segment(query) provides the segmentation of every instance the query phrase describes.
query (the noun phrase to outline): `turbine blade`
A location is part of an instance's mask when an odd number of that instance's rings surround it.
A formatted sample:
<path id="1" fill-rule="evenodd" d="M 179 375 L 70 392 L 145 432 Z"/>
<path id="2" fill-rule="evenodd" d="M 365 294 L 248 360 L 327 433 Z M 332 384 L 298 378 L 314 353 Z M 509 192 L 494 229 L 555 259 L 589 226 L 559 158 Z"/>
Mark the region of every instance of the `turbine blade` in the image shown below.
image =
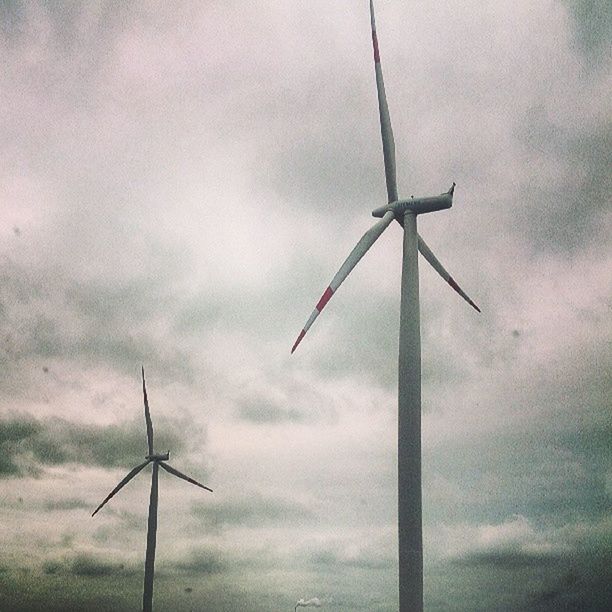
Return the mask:
<path id="1" fill-rule="evenodd" d="M 396 174 L 395 149 L 394 140 L 384 85 L 375 21 L 374 9 L 372 0 L 370 0 L 370 8 L 373 50 L 375 67 L 375 74 L 377 90 L 381 133 L 383 149 L 386 183 L 389 203 L 398 200 Z"/>
<path id="2" fill-rule="evenodd" d="M 212 489 L 208 487 L 203 485 L 197 481 L 186 475 L 180 472 L 168 464 L 163 462 L 159 462 L 160 466 L 169 473 L 178 477 L 188 482 L 206 490 L 212 492 Z"/>
<path id="3" fill-rule="evenodd" d="M 379 237 L 394 219 L 394 213 L 388 210 L 381 219 L 364 234 L 342 265 L 323 294 L 299 335 L 290 352 L 293 353 L 314 321 L 318 316 L 337 289 L 363 256 Z"/>
<path id="4" fill-rule="evenodd" d="M 92 517 L 123 487 L 141 471 L 145 467 L 151 462 L 148 460 L 131 470 L 118 484 L 109 494 L 103 501 L 96 509 L 92 514 Z"/>
<path id="5" fill-rule="evenodd" d="M 147 432 L 148 452 L 149 456 L 154 454 L 153 445 L 153 429 L 148 402 L 145 382 L 144 367 L 141 367 L 142 372 L 143 390 L 144 401 L 145 417 Z"/>
<path id="6" fill-rule="evenodd" d="M 418 249 L 423 256 L 450 286 L 469 304 L 476 310 L 481 313 L 480 309 L 458 285 L 451 275 L 449 274 L 424 241 L 420 235 L 418 235 Z"/>

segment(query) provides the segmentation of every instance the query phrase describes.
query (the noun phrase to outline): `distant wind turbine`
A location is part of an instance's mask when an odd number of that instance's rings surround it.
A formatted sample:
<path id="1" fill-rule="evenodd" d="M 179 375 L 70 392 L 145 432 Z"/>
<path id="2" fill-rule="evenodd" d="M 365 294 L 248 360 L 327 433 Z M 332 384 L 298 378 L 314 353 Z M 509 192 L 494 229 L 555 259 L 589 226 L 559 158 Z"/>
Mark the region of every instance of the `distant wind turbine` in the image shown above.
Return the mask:
<path id="1" fill-rule="evenodd" d="M 399 612 L 420 612 L 423 608 L 423 567 L 421 477 L 421 363 L 418 265 L 417 249 L 452 288 L 476 310 L 481 311 L 449 274 L 417 232 L 417 215 L 449 208 L 452 204 L 455 182 L 448 191 L 440 195 L 399 200 L 397 190 L 394 140 L 386 98 L 377 37 L 373 4 L 370 0 L 370 9 L 374 62 L 388 201 L 385 205 L 374 210 L 371 215 L 381 219 L 365 233 L 340 268 L 323 294 L 292 347 L 292 354 L 317 317 L 344 280 L 363 256 L 394 219 L 404 228 L 400 313 L 398 411 L 398 521 L 399 543 Z"/>
<path id="2" fill-rule="evenodd" d="M 151 462 L 153 465 L 148 520 L 143 599 L 143 612 L 152 612 L 154 568 L 156 541 L 158 496 L 158 472 L 160 467 L 169 473 L 210 492 L 213 490 L 180 472 L 165 462 L 169 459 L 169 452 L 155 454 L 153 448 L 153 429 L 148 402 L 145 381 L 144 368 L 142 368 L 142 376 L 145 417 L 147 433 L 148 453 L 145 457 L 146 461 L 131 470 L 118 484 L 95 510 L 92 514 L 92 517 L 123 487 Z"/>

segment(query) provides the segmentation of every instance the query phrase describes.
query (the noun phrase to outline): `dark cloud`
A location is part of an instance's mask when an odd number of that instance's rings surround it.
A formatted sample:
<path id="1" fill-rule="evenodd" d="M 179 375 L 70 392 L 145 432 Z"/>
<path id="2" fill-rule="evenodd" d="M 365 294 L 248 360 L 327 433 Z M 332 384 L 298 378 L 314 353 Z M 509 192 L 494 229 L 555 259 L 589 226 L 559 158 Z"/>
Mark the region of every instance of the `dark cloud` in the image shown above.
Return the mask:
<path id="1" fill-rule="evenodd" d="M 227 564 L 225 560 L 219 553 L 208 550 L 196 550 L 191 553 L 187 559 L 177 562 L 173 565 L 179 570 L 195 574 L 200 574 L 209 575 L 222 573 L 227 570 Z"/>
<path id="2" fill-rule="evenodd" d="M 43 572 L 48 575 L 71 575 L 85 577 L 124 577 L 133 575 L 137 572 L 137 568 L 130 566 L 118 561 L 104 558 L 98 555 L 93 555 L 85 553 L 79 553 L 73 556 L 56 559 L 47 559 L 43 564 Z"/>
<path id="3" fill-rule="evenodd" d="M 121 575 L 127 573 L 125 565 L 122 563 L 108 561 L 87 555 L 80 555 L 69 562 L 68 567 L 70 572 L 77 576 L 98 576 Z M 130 572 L 135 571 L 132 568 Z"/>
<path id="4" fill-rule="evenodd" d="M 142 567 L 122 569 L 113 562 L 93 558 L 85 563 L 85 572 L 76 574 L 71 571 L 73 567 L 70 560 L 62 560 L 45 566 L 51 571 L 8 571 L 2 575 L 2 604 L 5 609 L 14 612 L 82 612 L 86 610 L 112 612 L 130 612 L 142 605 Z M 235 612 L 243 607 L 245 599 L 250 600 L 249 610 L 256 612 L 268 612 L 273 609 L 291 609 L 295 599 L 290 595 L 247 593 L 236 584 L 225 580 L 222 574 L 210 574 L 187 570 L 166 572 L 162 566 L 155 579 L 155 604 L 157 608 L 179 612 L 188 612 L 192 610 L 213 610 L 217 612 Z M 74 568 L 80 573 L 84 568 L 80 562 Z M 109 574 L 106 565 L 111 564 L 113 569 Z"/>
<path id="5" fill-rule="evenodd" d="M 16 475 L 20 473 L 19 467 L 14 460 L 19 451 L 22 444 L 38 434 L 40 430 L 38 423 L 33 420 L 14 419 L 16 420 L 0 421 L 0 476 Z"/>
<path id="6" fill-rule="evenodd" d="M 532 612 L 550 612 L 561 610 L 604 612 L 608 607 L 611 590 L 609 578 L 610 553 L 602 553 L 602 545 L 582 553 L 573 552 L 538 554 L 513 551 L 494 551 L 466 555 L 462 560 L 454 560 L 430 569 L 426 599 L 433 610 L 441 610 L 485 612 L 492 610 L 524 610 Z"/>
<path id="7" fill-rule="evenodd" d="M 580 48 L 585 54 L 588 60 L 598 66 L 604 65 L 610 58 L 610 48 L 609 43 L 612 37 L 612 10 L 609 3 L 604 0 L 564 0 L 573 23 L 575 36 Z"/>
<path id="8" fill-rule="evenodd" d="M 603 612 L 609 608 L 609 602 L 612 595 L 610 563 L 612 559 L 609 554 L 605 556 L 584 557 L 574 560 L 570 567 L 557 575 L 544 581 L 545 585 L 533 591 L 526 599 L 525 609 L 541 612 L 564 610 L 591 610 L 595 612 Z"/>
<path id="9" fill-rule="evenodd" d="M 493 551 L 473 552 L 459 558 L 454 559 L 454 564 L 469 567 L 471 566 L 476 567 L 483 566 L 510 569 L 529 567 L 538 567 L 559 564 L 561 556 L 557 553 L 536 553 L 517 550 L 502 550 L 498 551 Z"/>
<path id="10" fill-rule="evenodd" d="M 74 463 L 107 467 L 130 467 L 141 462 L 146 452 L 146 435 L 144 425 L 138 421 L 120 426 L 90 426 L 77 424 L 56 418 L 44 421 L 17 417 L 0 420 L 0 446 L 2 459 L 0 475 L 22 475 L 32 471 L 36 472 L 41 466 Z M 184 447 L 181 436 L 175 425 L 162 421 L 156 429 L 156 443 L 159 448 L 170 448 L 174 452 L 180 452 Z"/>
<path id="11" fill-rule="evenodd" d="M 609 600 L 612 590 L 609 579 L 612 553 L 604 540 L 592 541 L 588 548 L 573 549 L 564 543 L 564 551 L 533 552 L 505 547 L 478 552 L 470 552 L 448 562 L 449 574 L 441 566 L 431 572 L 432 582 L 437 582 L 439 570 L 450 580 L 436 584 L 439 596 L 459 588 L 476 589 L 480 594 L 480 599 L 459 602 L 447 609 L 458 610 L 481 610 L 496 609 L 503 602 L 503 610 L 528 610 L 546 612 L 556 610 L 592 610 L 596 612 L 607 610 Z"/>
<path id="12" fill-rule="evenodd" d="M 171 307 L 171 272 L 158 270 L 154 276 L 146 275 L 117 284 L 96 281 L 78 282 L 56 269 L 27 270 L 9 260 L 4 260 L 0 266 L 0 330 L 7 341 L 0 348 L 0 359 L 4 366 L 0 382 L 5 388 L 21 378 L 23 386 L 27 386 L 30 381 L 24 367 L 25 359 L 37 358 L 48 361 L 54 359 L 78 359 L 84 367 L 103 363 L 123 372 L 132 372 L 141 364 L 156 367 L 165 379 L 181 380 L 190 379 L 191 371 L 187 357 L 177 359 L 178 347 L 153 336 L 148 330 L 157 307 Z M 23 387 L 12 391 L 24 393 Z"/>
<path id="13" fill-rule="evenodd" d="M 424 452 L 424 502 L 429 520 L 463 520 L 491 522 L 501 521 L 509 512 L 540 518 L 554 517 L 556 521 L 590 520 L 605 516 L 608 504 L 605 480 L 608 462 L 602 458 L 609 454 L 604 449 L 602 455 L 596 450 L 598 442 L 603 443 L 604 434 L 594 433 L 591 447 L 587 431 L 581 436 L 570 435 L 564 439 L 559 433 L 542 429 L 539 434 L 521 432 L 514 435 L 505 433 L 490 440 L 472 441 Z M 436 502 L 436 479 L 439 475 L 449 482 L 461 482 L 461 495 L 452 504 L 443 508 Z M 595 461 L 589 459 L 594 453 L 599 458 Z"/>

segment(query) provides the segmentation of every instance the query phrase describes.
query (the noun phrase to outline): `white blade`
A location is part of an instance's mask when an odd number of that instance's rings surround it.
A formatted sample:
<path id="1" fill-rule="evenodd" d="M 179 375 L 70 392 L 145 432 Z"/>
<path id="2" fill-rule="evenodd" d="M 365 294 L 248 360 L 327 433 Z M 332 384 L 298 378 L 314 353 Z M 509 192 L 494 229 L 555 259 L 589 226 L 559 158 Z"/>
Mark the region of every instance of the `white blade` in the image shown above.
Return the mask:
<path id="1" fill-rule="evenodd" d="M 118 484 L 96 509 L 92 514 L 92 517 L 123 487 L 143 469 L 147 465 L 151 462 L 148 460 L 131 470 Z"/>
<path id="2" fill-rule="evenodd" d="M 457 293 L 475 309 L 479 312 L 481 312 L 479 308 L 459 286 L 456 282 L 446 270 L 435 256 L 431 250 L 426 244 L 419 234 L 418 237 L 418 247 L 420 252 L 424 257 L 440 275 Z"/>
<path id="3" fill-rule="evenodd" d="M 295 351 L 297 347 L 306 333 L 337 289 L 363 256 L 379 237 L 394 219 L 394 212 L 388 211 L 380 220 L 366 232 L 351 252 L 325 291 L 291 349 L 291 354 Z"/>
<path id="4" fill-rule="evenodd" d="M 395 148 L 393 135 L 385 91 L 376 30 L 373 4 L 372 0 L 370 0 L 370 5 L 372 36 L 377 90 L 381 133 L 382 139 L 386 181 L 388 197 L 389 203 L 398 200 L 396 177 Z"/>
<path id="5" fill-rule="evenodd" d="M 206 490 L 212 492 L 212 489 L 206 486 L 205 486 L 193 479 L 180 472 L 168 464 L 163 462 L 159 462 L 160 466 L 169 473 L 187 481 L 188 482 Z"/>
<path id="6" fill-rule="evenodd" d="M 144 366 L 140 369 L 142 370 L 143 392 L 144 400 L 145 418 L 147 431 L 148 453 L 149 455 L 153 455 L 153 429 L 150 414 L 145 383 Z"/>

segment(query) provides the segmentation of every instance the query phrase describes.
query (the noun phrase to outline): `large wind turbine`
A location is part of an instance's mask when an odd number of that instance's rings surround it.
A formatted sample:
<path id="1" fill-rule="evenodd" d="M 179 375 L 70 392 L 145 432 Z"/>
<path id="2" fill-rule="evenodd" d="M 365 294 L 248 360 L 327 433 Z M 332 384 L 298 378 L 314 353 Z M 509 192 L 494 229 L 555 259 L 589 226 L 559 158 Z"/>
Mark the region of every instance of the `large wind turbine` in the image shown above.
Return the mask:
<path id="1" fill-rule="evenodd" d="M 362 257 L 395 218 L 404 228 L 400 315 L 398 409 L 398 521 L 399 543 L 399 612 L 417 612 L 423 609 L 423 567 L 421 489 L 421 364 L 418 263 L 417 250 L 452 288 L 476 310 L 480 310 L 448 273 L 417 232 L 417 215 L 452 207 L 455 183 L 442 195 L 399 200 L 397 191 L 394 141 L 385 92 L 377 38 L 373 4 L 370 0 L 371 29 L 388 202 L 371 213 L 380 220 L 365 233 L 340 268 L 323 294 L 292 347 L 292 354 L 310 327 L 341 284 Z"/>
<path id="2" fill-rule="evenodd" d="M 166 462 L 169 458 L 169 451 L 162 453 L 155 453 L 153 449 L 153 429 L 148 402 L 145 382 L 144 369 L 142 367 L 142 375 L 145 418 L 147 431 L 148 451 L 144 462 L 131 470 L 118 484 L 95 510 L 92 514 L 92 517 L 123 487 L 151 462 L 153 465 L 148 520 L 143 599 L 143 612 L 152 612 L 154 567 L 156 542 L 158 495 L 158 477 L 159 467 L 173 475 L 208 491 L 213 492 L 210 488 L 203 485 L 172 467 Z"/>

